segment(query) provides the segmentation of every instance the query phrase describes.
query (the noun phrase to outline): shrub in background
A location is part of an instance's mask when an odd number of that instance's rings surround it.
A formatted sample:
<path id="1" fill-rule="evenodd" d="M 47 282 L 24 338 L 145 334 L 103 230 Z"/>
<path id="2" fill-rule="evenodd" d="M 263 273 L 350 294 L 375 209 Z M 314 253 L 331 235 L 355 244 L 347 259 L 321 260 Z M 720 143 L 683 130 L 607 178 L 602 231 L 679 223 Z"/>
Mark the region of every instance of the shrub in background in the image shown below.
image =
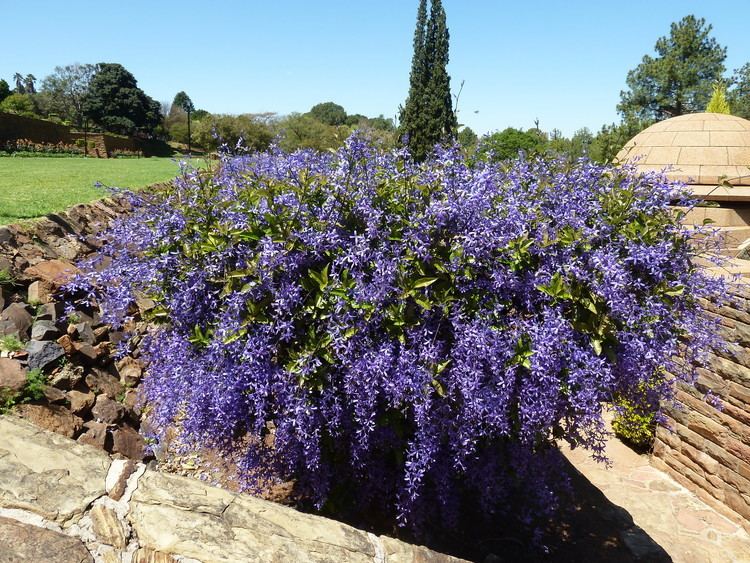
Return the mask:
<path id="1" fill-rule="evenodd" d="M 179 419 L 183 434 L 198 444 L 234 449 L 253 436 L 257 445 L 244 450 L 247 472 L 272 469 L 296 480 L 298 492 L 322 508 L 386 514 L 415 529 L 456 524 L 466 506 L 479 506 L 485 517 L 511 511 L 529 523 L 554 511 L 561 470 L 553 461 L 555 439 L 586 448 L 602 459 L 605 432 L 601 405 L 617 397 L 632 401 L 670 397 L 670 386 L 657 376 L 666 368 L 689 382 L 691 362 L 671 362 L 677 352 L 696 360 L 712 342 L 712 325 L 696 302 L 721 288 L 692 265 L 692 248 L 668 203 L 683 195 L 660 174 L 636 175 L 633 169 L 543 159 L 467 167 L 458 149 L 441 151 L 425 164 L 415 165 L 405 152 L 380 153 L 354 135 L 337 154 L 272 152 L 224 160 L 212 175 L 187 170 L 161 198 L 133 197 L 140 210 L 115 228 L 105 252 L 113 258 L 111 266 L 99 272 L 94 268 L 71 288 L 97 295 L 110 323 L 122 323 L 138 291 L 156 300 L 154 331 L 144 348 L 149 365 L 144 388 L 155 424 L 164 431 Z M 515 493 L 524 499 L 523 507 L 509 503 Z M 269 427 L 275 428 L 272 447 L 266 439 Z"/>

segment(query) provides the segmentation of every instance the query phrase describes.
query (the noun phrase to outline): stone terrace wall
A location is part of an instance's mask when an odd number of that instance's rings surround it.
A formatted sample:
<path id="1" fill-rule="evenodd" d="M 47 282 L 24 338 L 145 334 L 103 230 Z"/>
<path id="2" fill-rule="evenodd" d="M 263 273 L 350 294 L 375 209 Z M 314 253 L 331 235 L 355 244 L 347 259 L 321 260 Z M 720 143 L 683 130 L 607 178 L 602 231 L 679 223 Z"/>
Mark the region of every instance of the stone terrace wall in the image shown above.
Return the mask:
<path id="1" fill-rule="evenodd" d="M 698 369 L 699 377 L 695 389 L 678 383 L 677 396 L 681 408 L 668 409 L 668 426 L 672 429 L 658 428 L 652 461 L 655 466 L 668 472 L 678 481 L 725 515 L 742 523 L 750 532 L 750 286 L 743 284 L 731 287 L 732 304 L 719 309 L 707 303 L 702 304 L 721 324 L 721 332 L 727 343 L 727 350 L 711 357 L 709 365 Z M 709 390 L 720 398 L 723 408 L 719 410 L 704 402 L 703 395 Z"/>
<path id="2" fill-rule="evenodd" d="M 73 131 L 71 127 L 42 119 L 0 112 L 0 144 L 5 142 L 20 139 L 26 139 L 36 143 L 56 144 L 61 142 L 65 144 L 73 144 L 77 139 L 84 140 L 84 133 L 80 131 Z M 97 156 L 105 158 L 111 155 L 114 150 L 140 151 L 145 156 L 169 156 L 173 152 L 165 142 L 151 139 L 143 139 L 107 133 L 89 132 L 86 137 L 89 141 L 93 141 L 97 150 L 92 150 L 89 156 Z"/>
<path id="3" fill-rule="evenodd" d="M 8 113 L 0 112 L 0 143 L 10 140 L 21 139 L 26 139 L 38 143 L 48 143 L 55 144 L 62 142 L 67 144 L 71 143 L 70 127 L 40 119 L 22 116 Z"/>
<path id="4" fill-rule="evenodd" d="M 110 563 L 242 562 L 442 563 L 457 563 L 461 560 L 389 538 L 362 531 L 335 521 L 304 513 L 270 502 L 209 486 L 199 481 L 152 471 L 135 461 L 114 460 L 101 451 L 72 441 L 11 417 L 0 417 L 0 561 L 54 561 L 58 563 L 78 563 L 100 561 Z"/>

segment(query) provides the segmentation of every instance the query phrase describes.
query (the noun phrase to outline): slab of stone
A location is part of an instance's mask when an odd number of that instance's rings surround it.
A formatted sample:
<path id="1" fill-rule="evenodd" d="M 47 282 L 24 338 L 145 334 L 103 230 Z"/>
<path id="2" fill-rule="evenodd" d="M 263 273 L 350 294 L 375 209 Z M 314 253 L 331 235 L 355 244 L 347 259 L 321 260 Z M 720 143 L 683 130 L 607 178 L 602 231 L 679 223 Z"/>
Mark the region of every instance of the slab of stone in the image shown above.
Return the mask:
<path id="1" fill-rule="evenodd" d="M 142 547 L 165 553 L 214 562 L 251 562 L 284 561 L 307 562 L 338 561 L 372 563 L 377 555 L 375 546 L 366 533 L 335 521 L 298 512 L 292 509 L 245 495 L 237 495 L 187 478 L 147 471 L 142 477 L 130 503 L 131 509 L 128 517 Z"/>
<path id="2" fill-rule="evenodd" d="M 28 288 L 27 295 L 29 303 L 36 303 L 41 304 L 50 302 L 52 299 L 52 295 L 54 292 L 54 287 L 48 282 L 41 280 L 37 280 L 30 284 Z"/>
<path id="3" fill-rule="evenodd" d="M 15 327 L 16 331 L 23 337 L 28 337 L 28 333 L 33 323 L 33 318 L 28 310 L 28 306 L 24 303 L 11 303 L 0 315 L 0 321 L 4 321 Z M 6 334 L 11 334 L 6 329 Z"/>
<path id="4" fill-rule="evenodd" d="M 103 543 L 122 550 L 127 545 L 127 539 L 124 527 L 114 510 L 111 508 L 100 504 L 93 507 L 90 512 L 90 516 L 92 521 L 93 530 L 99 541 Z"/>
<path id="5" fill-rule="evenodd" d="M 37 312 L 36 316 L 37 320 L 47 320 L 56 321 L 60 317 L 63 312 L 63 304 L 58 302 L 52 303 L 43 303 L 37 307 Z"/>
<path id="6" fill-rule="evenodd" d="M 94 562 L 93 558 L 79 539 L 51 530 L 22 523 L 12 519 L 0 517 L 0 563 L 36 562 L 83 563 Z"/>
<path id="7" fill-rule="evenodd" d="M 177 561 L 173 556 L 146 548 L 141 548 L 136 551 L 133 556 L 132 563 L 173 563 Z"/>
<path id="8" fill-rule="evenodd" d="M 62 390 L 70 390 L 77 386 L 84 374 L 84 370 L 82 366 L 76 366 L 66 362 L 65 364 L 56 369 L 50 374 L 49 381 L 50 384 Z"/>
<path id="9" fill-rule="evenodd" d="M 90 411 L 96 400 L 94 393 L 85 393 L 75 390 L 67 391 L 67 397 L 70 404 L 70 409 L 73 414 L 80 416 L 85 416 Z"/>
<path id="10" fill-rule="evenodd" d="M 62 347 L 55 342 L 31 340 L 26 344 L 26 350 L 28 353 L 28 365 L 30 369 L 42 369 L 56 360 L 64 356 L 64 351 Z"/>
<path id="11" fill-rule="evenodd" d="M 120 377 L 120 381 L 125 385 L 132 386 L 137 385 L 141 378 L 143 369 L 141 363 L 137 360 L 129 356 L 126 356 L 117 362 L 116 365 L 117 371 Z"/>
<path id="12" fill-rule="evenodd" d="M 57 339 L 60 333 L 53 321 L 49 320 L 39 320 L 32 325 L 31 336 L 32 340 L 49 341 Z"/>
<path id="13" fill-rule="evenodd" d="M 24 273 L 28 276 L 40 279 L 50 283 L 56 287 L 59 287 L 71 281 L 76 275 L 80 273 L 80 270 L 71 264 L 60 260 L 48 260 L 40 262 L 26 269 Z"/>
<path id="14" fill-rule="evenodd" d="M 15 394 L 23 390 L 27 382 L 26 370 L 21 365 L 18 361 L 7 358 L 0 358 L 0 394 L 7 393 Z"/>
<path id="15" fill-rule="evenodd" d="M 93 391 L 98 394 L 104 394 L 109 398 L 113 400 L 117 398 L 123 391 L 123 387 L 118 378 L 100 369 L 94 368 L 92 373 L 88 374 L 85 379 L 86 385 Z"/>
<path id="16" fill-rule="evenodd" d="M 108 424 L 115 424 L 121 420 L 125 414 L 125 409 L 122 404 L 107 397 L 107 396 L 103 394 L 97 396 L 96 401 L 91 411 L 96 420 Z"/>
<path id="17" fill-rule="evenodd" d="M 123 460 L 113 459 L 105 484 L 108 495 L 113 501 L 119 501 L 123 496 L 126 490 L 128 481 L 139 466 L 134 460 Z"/>
<path id="18" fill-rule="evenodd" d="M 460 563 L 464 560 L 436 552 L 430 550 L 422 546 L 416 546 L 385 536 L 376 537 L 372 536 L 373 542 L 379 545 L 379 550 L 382 556 L 382 560 L 388 563 Z"/>
<path id="19" fill-rule="evenodd" d="M 49 385 L 45 385 L 42 390 L 44 397 L 49 403 L 56 404 L 64 404 L 67 399 L 65 392 L 53 386 Z"/>
<path id="20" fill-rule="evenodd" d="M 83 420 L 73 414 L 67 409 L 58 405 L 50 405 L 44 404 L 40 405 L 26 404 L 22 404 L 15 407 L 14 413 L 18 416 L 27 420 L 38 427 L 59 434 L 68 438 L 72 438 L 79 433 L 83 425 Z"/>
<path id="21" fill-rule="evenodd" d="M 84 423 L 85 430 L 77 439 L 78 442 L 84 444 L 100 449 L 106 449 L 108 444 L 108 439 L 107 424 L 93 421 L 88 421 Z"/>
<path id="22" fill-rule="evenodd" d="M 144 456 L 145 446 L 146 446 L 144 438 L 137 431 L 129 427 L 126 426 L 115 429 L 113 433 L 113 444 L 112 453 L 120 454 L 127 458 L 134 460 L 142 460 Z"/>
<path id="23" fill-rule="evenodd" d="M 74 325 L 77 336 L 80 341 L 92 345 L 96 344 L 96 337 L 90 323 L 85 322 L 81 322 Z"/>
<path id="24" fill-rule="evenodd" d="M 75 523 L 94 500 L 105 494 L 105 480 L 111 461 L 105 452 L 78 444 L 61 436 L 41 430 L 26 422 L 4 414 L 0 420 L 0 507 L 27 510 L 64 526 Z"/>

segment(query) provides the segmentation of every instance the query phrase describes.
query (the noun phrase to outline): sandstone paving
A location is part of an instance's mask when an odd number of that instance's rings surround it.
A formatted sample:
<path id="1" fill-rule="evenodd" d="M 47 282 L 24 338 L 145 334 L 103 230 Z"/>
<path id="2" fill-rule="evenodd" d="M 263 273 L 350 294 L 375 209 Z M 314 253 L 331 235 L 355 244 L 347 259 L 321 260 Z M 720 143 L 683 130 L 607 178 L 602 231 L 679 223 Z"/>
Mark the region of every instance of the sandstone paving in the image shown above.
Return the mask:
<path id="1" fill-rule="evenodd" d="M 675 563 L 733 563 L 750 562 L 750 535 L 737 523 L 720 514 L 674 480 L 667 474 L 652 466 L 648 455 L 639 455 L 616 439 L 611 439 L 607 446 L 607 454 L 611 461 L 611 467 L 595 462 L 585 451 L 564 449 L 564 454 L 577 470 L 603 493 L 614 504 L 626 510 L 631 516 L 635 524 L 668 553 Z"/>

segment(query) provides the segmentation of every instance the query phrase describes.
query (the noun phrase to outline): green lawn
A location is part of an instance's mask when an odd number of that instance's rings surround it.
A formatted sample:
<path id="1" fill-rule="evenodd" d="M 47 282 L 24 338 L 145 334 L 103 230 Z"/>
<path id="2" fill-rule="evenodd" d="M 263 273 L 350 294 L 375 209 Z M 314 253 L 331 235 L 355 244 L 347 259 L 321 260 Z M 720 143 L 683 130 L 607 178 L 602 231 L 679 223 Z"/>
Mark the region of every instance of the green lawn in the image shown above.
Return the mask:
<path id="1" fill-rule="evenodd" d="M 0 162 L 0 225 L 41 216 L 51 212 L 60 211 L 75 204 L 90 201 L 107 195 L 104 191 L 95 187 L 95 183 L 124 188 L 138 188 L 173 178 L 180 172 L 177 163 L 171 158 L 112 159 L 56 158 L 23 158 L 1 157 Z"/>

